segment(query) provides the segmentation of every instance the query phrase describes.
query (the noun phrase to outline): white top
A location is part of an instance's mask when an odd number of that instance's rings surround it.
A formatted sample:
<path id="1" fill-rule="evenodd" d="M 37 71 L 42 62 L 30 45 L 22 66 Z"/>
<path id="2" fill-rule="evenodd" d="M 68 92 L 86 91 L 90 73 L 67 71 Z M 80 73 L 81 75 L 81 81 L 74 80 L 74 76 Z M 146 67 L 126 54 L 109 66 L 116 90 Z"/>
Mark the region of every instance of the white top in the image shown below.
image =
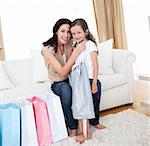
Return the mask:
<path id="1" fill-rule="evenodd" d="M 85 63 L 87 70 L 89 79 L 93 79 L 93 66 L 90 54 L 91 52 L 96 51 L 97 53 L 98 50 L 94 42 L 93 42 L 89 40 L 86 42 L 85 51 L 82 52 L 78 57 L 75 62 L 74 67 L 73 65 L 72 69 L 77 66 L 77 65 L 81 63 Z"/>

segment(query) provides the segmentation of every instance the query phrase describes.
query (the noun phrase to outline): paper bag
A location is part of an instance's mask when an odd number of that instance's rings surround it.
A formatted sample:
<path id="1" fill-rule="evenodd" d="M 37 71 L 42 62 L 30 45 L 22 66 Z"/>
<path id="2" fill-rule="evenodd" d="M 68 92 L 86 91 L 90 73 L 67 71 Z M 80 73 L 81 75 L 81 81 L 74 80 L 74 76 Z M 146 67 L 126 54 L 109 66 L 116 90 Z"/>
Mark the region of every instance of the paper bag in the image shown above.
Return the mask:
<path id="1" fill-rule="evenodd" d="M 18 101 L 16 104 L 21 108 L 21 146 L 38 146 L 38 142 L 37 137 L 36 128 L 34 115 L 32 103 L 26 100 L 20 100 L 22 101 Z"/>
<path id="2" fill-rule="evenodd" d="M 52 134 L 52 138 L 53 142 L 56 142 L 60 140 L 64 139 L 68 137 L 68 135 L 65 122 L 64 116 L 61 103 L 60 98 L 51 91 L 49 94 L 42 97 L 41 98 L 45 101 L 46 101 L 47 106 L 50 119 L 51 128 Z"/>
<path id="3" fill-rule="evenodd" d="M 32 99 L 28 99 L 32 104 L 33 106 L 35 118 L 35 121 L 37 130 L 37 134 L 38 138 L 39 146 L 44 146 L 52 143 L 52 138 L 50 125 L 47 108 L 45 101 L 42 100 L 37 97 L 33 97 Z"/>
<path id="4" fill-rule="evenodd" d="M 20 109 L 17 105 L 12 103 L 10 103 L 6 104 L 0 105 L 0 146 L 20 146 L 20 125 L 21 127 L 20 122 L 20 113 L 21 113 Z"/>

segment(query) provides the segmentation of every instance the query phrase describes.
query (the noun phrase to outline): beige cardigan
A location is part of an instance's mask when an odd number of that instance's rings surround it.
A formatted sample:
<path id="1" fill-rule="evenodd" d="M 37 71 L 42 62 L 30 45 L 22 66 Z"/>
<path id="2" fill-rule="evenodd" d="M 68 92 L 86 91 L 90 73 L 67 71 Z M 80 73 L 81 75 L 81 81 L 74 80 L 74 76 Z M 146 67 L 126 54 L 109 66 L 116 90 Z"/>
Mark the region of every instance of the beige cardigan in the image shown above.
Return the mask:
<path id="1" fill-rule="evenodd" d="M 71 52 L 71 46 L 69 42 L 68 44 L 64 46 L 64 53 L 65 57 L 62 56 L 60 51 L 58 50 L 55 54 L 54 49 L 54 48 L 49 46 L 43 47 L 41 53 L 45 51 L 49 51 L 49 53 L 52 53 L 60 63 L 63 67 L 64 66 L 68 60 L 70 56 Z M 58 73 L 54 71 L 53 67 L 52 67 L 50 63 L 49 65 L 44 57 L 46 68 L 47 66 L 48 74 L 48 75 L 50 82 L 54 83 L 52 82 L 57 82 L 65 80 L 68 76 L 63 77 L 58 74 Z"/>

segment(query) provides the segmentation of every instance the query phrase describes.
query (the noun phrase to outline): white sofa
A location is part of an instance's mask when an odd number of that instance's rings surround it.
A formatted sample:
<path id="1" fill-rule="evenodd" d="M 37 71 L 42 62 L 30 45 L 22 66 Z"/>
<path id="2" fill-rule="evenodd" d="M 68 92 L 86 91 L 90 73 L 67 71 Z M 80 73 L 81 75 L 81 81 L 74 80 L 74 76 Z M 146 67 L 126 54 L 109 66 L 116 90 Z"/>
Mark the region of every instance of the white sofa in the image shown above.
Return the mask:
<path id="1" fill-rule="evenodd" d="M 131 103 L 133 103 L 134 91 L 134 83 L 133 64 L 134 60 L 135 62 L 135 57 L 134 53 L 131 52 L 126 50 L 116 49 L 112 49 L 112 67 L 114 72 L 110 74 L 99 74 L 99 78 L 102 84 L 102 91 L 101 100 L 100 111 L 123 105 Z M 7 61 L 1 61 L 0 64 L 0 69 L 1 73 L 0 78 L 1 85 L 0 92 L 0 103 L 5 103 L 12 102 L 19 99 L 32 97 L 33 96 L 39 96 L 45 94 L 46 94 L 51 91 L 50 84 L 47 80 L 47 77 L 45 77 L 45 81 L 37 82 L 34 80 L 34 76 L 33 72 L 34 68 L 34 63 L 33 58 L 29 58 L 27 59 L 23 59 Z M 39 69 L 36 73 L 42 74 L 41 69 Z"/>

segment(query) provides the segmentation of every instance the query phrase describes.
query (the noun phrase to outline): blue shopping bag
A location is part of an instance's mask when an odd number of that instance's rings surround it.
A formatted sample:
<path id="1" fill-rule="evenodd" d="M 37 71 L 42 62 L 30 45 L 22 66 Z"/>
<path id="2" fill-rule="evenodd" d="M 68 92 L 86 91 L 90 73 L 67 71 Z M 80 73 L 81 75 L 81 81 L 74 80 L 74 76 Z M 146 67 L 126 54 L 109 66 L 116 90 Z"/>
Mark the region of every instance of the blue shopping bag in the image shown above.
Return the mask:
<path id="1" fill-rule="evenodd" d="M 20 122 L 21 112 L 19 106 L 15 105 L 17 104 L 11 103 L 6 104 L 0 105 L 0 146 L 20 146 L 20 125 L 21 127 Z"/>

